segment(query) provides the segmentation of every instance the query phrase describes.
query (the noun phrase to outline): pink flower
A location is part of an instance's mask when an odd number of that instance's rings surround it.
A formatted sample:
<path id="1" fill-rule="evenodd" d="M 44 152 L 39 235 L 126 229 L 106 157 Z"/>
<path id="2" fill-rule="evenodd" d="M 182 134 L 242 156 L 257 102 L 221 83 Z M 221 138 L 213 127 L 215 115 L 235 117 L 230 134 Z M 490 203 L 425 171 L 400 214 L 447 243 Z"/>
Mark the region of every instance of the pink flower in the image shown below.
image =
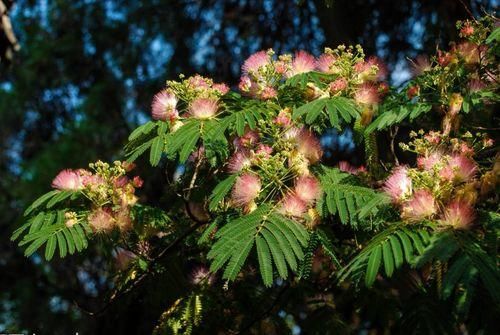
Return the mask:
<path id="1" fill-rule="evenodd" d="M 456 154 L 448 158 L 448 162 L 444 168 L 440 171 L 440 175 L 443 179 L 458 182 L 458 183 L 467 181 L 474 177 L 477 171 L 477 167 L 474 161 L 467 157 L 463 155 L 458 155 Z"/>
<path id="2" fill-rule="evenodd" d="M 437 210 L 433 195 L 427 190 L 422 189 L 415 192 L 411 198 L 404 205 L 402 214 L 403 218 L 407 219 L 411 221 L 420 221 L 426 218 L 428 218 L 435 214 Z"/>
<path id="3" fill-rule="evenodd" d="M 280 213 L 285 215 L 299 218 L 302 217 L 307 210 L 307 206 L 306 202 L 301 199 L 297 196 L 293 194 L 289 194 L 284 197 L 278 210 Z"/>
<path id="4" fill-rule="evenodd" d="M 273 151 L 272 147 L 269 146 L 264 144 L 259 144 L 259 145 L 256 151 L 256 155 L 259 155 L 265 158 L 269 158 L 271 155 Z"/>
<path id="5" fill-rule="evenodd" d="M 341 77 L 342 78 L 338 78 L 334 81 L 329 84 L 330 93 L 335 94 L 346 89 L 348 84 L 347 80 L 345 78 Z"/>
<path id="6" fill-rule="evenodd" d="M 438 50 L 437 55 L 437 62 L 438 62 L 440 66 L 445 67 L 450 63 L 452 59 L 452 55 L 448 52 L 443 52 L 440 50 Z"/>
<path id="7" fill-rule="evenodd" d="M 409 99 L 411 99 L 416 96 L 419 96 L 420 92 L 420 87 L 417 83 L 417 85 L 414 85 L 410 86 L 407 92 L 407 95 Z"/>
<path id="8" fill-rule="evenodd" d="M 136 176 L 134 177 L 132 182 L 134 187 L 136 188 L 140 188 L 142 187 L 144 182 L 142 178 L 138 176 Z"/>
<path id="9" fill-rule="evenodd" d="M 194 117 L 198 119 L 207 119 L 213 117 L 216 113 L 218 109 L 218 104 L 217 100 L 212 99 L 208 98 L 197 98 L 191 102 L 189 109 L 189 113 Z"/>
<path id="10" fill-rule="evenodd" d="M 387 70 L 384 64 L 376 57 L 371 57 L 366 61 L 360 61 L 355 64 L 354 69 L 358 74 L 361 79 L 366 81 L 383 80 L 387 74 Z"/>
<path id="11" fill-rule="evenodd" d="M 280 126 L 285 127 L 287 127 L 291 125 L 291 119 L 290 114 L 288 110 L 284 109 L 285 110 L 281 110 L 278 115 L 275 119 L 274 122 Z"/>
<path id="12" fill-rule="evenodd" d="M 436 131 L 430 131 L 428 134 L 424 135 L 424 139 L 430 143 L 435 144 L 439 144 L 441 141 L 441 133 Z"/>
<path id="13" fill-rule="evenodd" d="M 123 270 L 127 269 L 130 264 L 137 256 L 136 254 L 128 250 L 118 247 L 115 258 L 116 264 L 118 268 L 118 269 Z"/>
<path id="14" fill-rule="evenodd" d="M 322 54 L 318 59 L 316 62 L 316 66 L 319 71 L 325 73 L 332 74 L 337 72 L 336 70 L 338 69 L 334 68 L 333 67 L 333 66 L 336 61 L 336 57 L 330 54 Z"/>
<path id="15" fill-rule="evenodd" d="M 475 218 L 474 210 L 470 204 L 465 201 L 461 200 L 453 200 L 445 209 L 444 214 L 441 221 L 445 224 L 453 227 L 459 229 L 469 229 Z"/>
<path id="16" fill-rule="evenodd" d="M 270 56 L 267 52 L 267 51 L 262 50 L 257 52 L 253 54 L 246 60 L 245 61 L 242 67 L 242 70 L 245 75 L 251 74 L 257 72 L 260 68 L 265 66 L 269 64 L 271 60 Z"/>
<path id="17" fill-rule="evenodd" d="M 202 89 L 206 89 L 211 88 L 207 79 L 203 77 L 198 74 L 196 74 L 188 79 L 189 85 L 193 87 L 193 88 Z"/>
<path id="18" fill-rule="evenodd" d="M 294 189 L 294 193 L 298 198 L 307 203 L 311 203 L 318 199 L 321 195 L 321 188 L 319 183 L 317 179 L 313 177 L 309 176 L 301 176 L 296 181 Z"/>
<path id="19" fill-rule="evenodd" d="M 470 92 L 475 92 L 483 89 L 487 86 L 484 82 L 479 79 L 471 79 L 468 84 L 468 89 L 469 87 Z"/>
<path id="20" fill-rule="evenodd" d="M 314 134 L 310 131 L 303 128 L 298 134 L 297 139 L 296 137 L 298 151 L 302 154 L 308 159 L 311 164 L 318 162 L 321 158 L 323 153 L 320 142 Z"/>
<path id="21" fill-rule="evenodd" d="M 247 76 L 242 76 L 240 79 L 240 81 L 238 87 L 242 92 L 249 92 L 252 86 L 252 82 L 250 78 Z"/>
<path id="22" fill-rule="evenodd" d="M 279 74 L 284 74 L 288 71 L 289 67 L 289 65 L 287 62 L 283 61 L 280 60 L 280 61 L 275 62 L 274 67 L 275 71 Z"/>
<path id="23" fill-rule="evenodd" d="M 118 188 L 123 188 L 129 182 L 129 178 L 126 176 L 120 176 L 114 180 L 114 186 Z"/>
<path id="24" fill-rule="evenodd" d="M 472 27 L 470 23 L 465 23 L 467 24 L 464 24 L 460 31 L 460 33 L 463 37 L 467 37 L 471 36 L 474 32 L 474 28 Z"/>
<path id="25" fill-rule="evenodd" d="M 389 194 L 395 203 L 399 203 L 400 202 L 407 197 L 411 195 L 412 191 L 412 182 L 408 175 L 408 170 L 405 166 L 401 166 L 394 169 L 392 173 L 387 179 L 384 184 L 383 189 L 387 194 Z"/>
<path id="26" fill-rule="evenodd" d="M 79 190 L 84 189 L 83 178 L 77 171 L 66 169 L 60 172 L 54 179 L 51 186 L 56 189 L 63 190 L 70 190 L 75 191 Z"/>
<path id="27" fill-rule="evenodd" d="M 246 150 L 240 150 L 236 152 L 235 152 L 231 158 L 229 159 L 228 166 L 228 172 L 233 173 L 239 172 L 240 171 L 245 168 L 250 167 L 252 164 L 251 157 L 250 153 Z"/>
<path id="28" fill-rule="evenodd" d="M 243 206 L 247 206 L 251 204 L 258 196 L 261 190 L 261 182 L 259 177 L 250 173 L 246 173 L 238 177 L 233 187 L 232 194 L 232 199 L 236 205 Z"/>
<path id="29" fill-rule="evenodd" d="M 212 88 L 217 91 L 222 95 L 224 95 L 228 93 L 229 91 L 229 87 L 224 83 L 220 83 L 218 84 L 214 84 Z"/>
<path id="30" fill-rule="evenodd" d="M 194 267 L 190 274 L 189 279 L 190 283 L 194 285 L 200 285 L 204 284 L 211 285 L 215 282 L 215 278 L 214 274 L 210 272 L 209 268 L 203 265 L 199 265 L 199 266 Z"/>
<path id="31" fill-rule="evenodd" d="M 358 87 L 356 91 L 354 96 L 354 100 L 359 104 L 364 105 L 375 105 L 379 103 L 380 99 L 377 87 L 369 83 L 365 83 Z"/>
<path id="32" fill-rule="evenodd" d="M 431 69 L 431 64 L 429 59 L 428 56 L 424 55 L 420 55 L 416 57 L 416 59 L 411 62 L 411 71 L 414 76 L 418 76 Z"/>
<path id="33" fill-rule="evenodd" d="M 114 215 L 116 227 L 117 226 L 123 233 L 123 231 L 127 231 L 131 229 L 133 224 L 132 225 L 132 220 L 130 216 L 130 211 L 127 209 L 121 209 Z"/>
<path id="34" fill-rule="evenodd" d="M 112 213 L 110 208 L 104 207 L 106 208 L 99 208 L 92 211 L 88 216 L 88 220 L 89 224 L 93 231 L 98 233 L 101 232 L 109 232 L 113 230 L 114 226 L 114 219 L 111 214 Z"/>
<path id="35" fill-rule="evenodd" d="M 422 169 L 427 170 L 432 170 L 441 160 L 443 156 L 443 152 L 435 151 L 426 156 L 421 156 L 417 157 L 417 166 Z"/>
<path id="36" fill-rule="evenodd" d="M 163 90 L 155 95 L 153 99 L 152 106 L 152 115 L 153 119 L 158 120 L 165 121 L 169 120 L 171 121 L 175 120 L 178 116 L 178 111 L 176 110 L 176 106 L 178 101 L 177 97 L 173 93 Z"/>
<path id="37" fill-rule="evenodd" d="M 237 137 L 233 142 L 234 147 L 235 146 L 236 150 L 238 150 L 246 148 L 251 147 L 258 143 L 260 137 L 258 133 L 255 131 L 251 130 L 247 130 L 243 136 L 239 137 Z"/>
<path id="38" fill-rule="evenodd" d="M 350 164 L 349 162 L 345 161 L 340 161 L 338 165 L 339 170 L 355 175 L 362 172 L 366 172 L 366 168 L 364 166 L 356 167 Z"/>
<path id="39" fill-rule="evenodd" d="M 260 97 L 264 100 L 268 100 L 277 97 L 277 92 L 273 87 L 267 86 L 262 90 Z"/>
<path id="40" fill-rule="evenodd" d="M 312 71 L 314 71 L 316 63 L 315 58 L 310 54 L 305 51 L 301 50 L 296 52 L 292 61 L 291 69 L 287 72 L 287 77 L 291 77 L 298 74 L 305 73 Z"/>
<path id="41" fill-rule="evenodd" d="M 448 112 L 452 115 L 454 115 L 458 114 L 462 107 L 463 99 L 463 97 L 458 93 L 453 93 L 450 98 L 449 103 L 449 108 Z"/>
<path id="42" fill-rule="evenodd" d="M 461 57 L 462 57 L 466 64 L 475 64 L 479 63 L 480 59 L 480 49 L 478 45 L 474 43 L 470 42 L 463 42 L 457 46 L 457 51 Z"/>

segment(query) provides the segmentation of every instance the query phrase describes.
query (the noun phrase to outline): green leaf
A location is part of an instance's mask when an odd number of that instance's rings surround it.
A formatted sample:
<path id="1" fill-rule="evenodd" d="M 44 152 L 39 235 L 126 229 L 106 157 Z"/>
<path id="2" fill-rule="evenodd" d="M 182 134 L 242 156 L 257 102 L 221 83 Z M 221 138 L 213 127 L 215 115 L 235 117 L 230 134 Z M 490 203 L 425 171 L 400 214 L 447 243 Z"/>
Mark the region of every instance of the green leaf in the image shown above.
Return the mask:
<path id="1" fill-rule="evenodd" d="M 76 250 L 74 241 L 73 236 L 68 229 L 63 229 L 62 232 L 64 236 L 67 243 L 68 249 L 69 254 L 73 254 L 75 251 Z"/>
<path id="2" fill-rule="evenodd" d="M 164 137 L 162 136 L 158 136 L 152 140 L 151 148 L 150 153 L 150 163 L 153 167 L 158 165 L 160 161 L 164 146 Z"/>
<path id="3" fill-rule="evenodd" d="M 486 40 L 486 43 L 489 44 L 495 41 L 496 42 L 500 41 L 500 27 L 496 27 L 491 33 Z"/>
<path id="4" fill-rule="evenodd" d="M 293 111 L 293 118 L 296 119 L 307 113 L 306 120 L 308 124 L 312 123 L 319 115 L 324 108 L 328 99 L 326 98 L 322 98 L 320 99 L 314 100 L 301 106 Z M 313 115 L 311 116 L 308 115 Z"/>
<path id="5" fill-rule="evenodd" d="M 391 245 L 389 241 L 387 241 L 382 244 L 382 248 L 384 265 L 385 272 L 387 276 L 387 277 L 391 277 L 393 273 L 394 269 L 394 259 L 393 254 L 391 249 Z"/>
<path id="6" fill-rule="evenodd" d="M 285 262 L 285 258 L 279 246 L 278 242 L 272 234 L 268 230 L 264 230 L 260 232 L 267 243 L 271 252 L 275 264 L 278 271 L 279 276 L 285 280 L 288 276 L 288 272 L 287 267 Z"/>
<path id="7" fill-rule="evenodd" d="M 247 258 L 253 246 L 254 240 L 255 239 L 251 238 L 239 244 L 239 246 L 233 253 L 230 261 L 229 262 L 223 275 L 224 279 L 234 280 L 240 271 L 242 266 Z"/>
<path id="8" fill-rule="evenodd" d="M 25 216 L 29 215 L 32 211 L 40 206 L 47 201 L 48 201 L 48 199 L 57 194 L 61 191 L 57 190 L 53 190 L 43 195 L 36 200 L 28 207 L 24 213 L 24 217 Z"/>
<path id="9" fill-rule="evenodd" d="M 400 231 L 396 232 L 396 233 L 400 239 L 400 240 L 402 244 L 406 260 L 409 264 L 412 261 L 413 257 L 413 248 L 409 238 L 408 237 L 404 232 Z"/>
<path id="10" fill-rule="evenodd" d="M 258 258 L 260 272 L 263 282 L 266 287 L 270 287 L 272 285 L 273 281 L 272 261 L 270 251 L 267 244 L 262 237 L 258 236 L 256 238 L 256 246 Z"/>
<path id="11" fill-rule="evenodd" d="M 60 191 L 60 192 L 50 199 L 50 200 L 45 207 L 49 209 L 58 203 L 66 199 L 76 193 L 78 193 L 79 192 L 71 191 Z"/>
<path id="12" fill-rule="evenodd" d="M 209 209 L 211 211 L 215 210 L 220 202 L 228 194 L 236 180 L 238 176 L 237 174 L 233 174 L 228 177 L 219 183 L 213 190 L 210 196 Z"/>
<path id="13" fill-rule="evenodd" d="M 402 266 L 403 262 L 403 251 L 400 243 L 397 237 L 393 235 L 392 235 L 390 236 L 389 237 L 389 241 L 392 249 L 392 253 L 394 258 L 394 264 L 396 268 L 398 268 Z"/>
<path id="14" fill-rule="evenodd" d="M 56 248 L 57 238 L 55 234 L 51 236 L 48 239 L 45 251 L 45 258 L 48 262 L 49 261 L 53 258 L 53 256 Z"/>
<path id="15" fill-rule="evenodd" d="M 60 258 L 64 258 L 67 254 L 67 246 L 65 238 L 62 232 L 63 231 L 60 231 L 56 233 L 58 245 Z"/>
<path id="16" fill-rule="evenodd" d="M 132 141 L 136 139 L 142 135 L 145 134 L 149 133 L 156 125 L 157 124 L 151 121 L 148 121 L 148 122 L 140 126 L 133 131 L 132 132 L 129 136 L 127 140 Z"/>
<path id="17" fill-rule="evenodd" d="M 369 258 L 366 272 L 365 277 L 365 285 L 370 288 L 373 284 L 376 278 L 381 261 L 381 247 L 377 246 L 371 253 Z"/>
<path id="18" fill-rule="evenodd" d="M 317 237 L 321 244 L 323 249 L 330 258 L 334 263 L 339 270 L 341 266 L 341 265 L 335 253 L 333 245 L 331 241 L 326 234 L 324 230 L 320 229 L 317 229 Z"/>

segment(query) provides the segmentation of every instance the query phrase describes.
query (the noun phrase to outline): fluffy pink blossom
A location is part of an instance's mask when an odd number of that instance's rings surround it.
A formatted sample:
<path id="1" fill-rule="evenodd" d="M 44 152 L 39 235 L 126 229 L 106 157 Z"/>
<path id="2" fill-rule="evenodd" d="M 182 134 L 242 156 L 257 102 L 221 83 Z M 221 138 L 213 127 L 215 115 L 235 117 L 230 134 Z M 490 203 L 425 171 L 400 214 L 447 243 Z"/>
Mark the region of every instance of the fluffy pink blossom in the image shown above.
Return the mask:
<path id="1" fill-rule="evenodd" d="M 467 37 L 472 35 L 474 32 L 474 27 L 469 23 L 467 23 L 463 25 L 460 31 L 460 33 L 463 37 Z"/>
<path id="2" fill-rule="evenodd" d="M 235 152 L 231 158 L 229 159 L 228 166 L 228 172 L 233 173 L 234 173 L 238 172 L 247 167 L 250 167 L 252 163 L 250 153 L 246 150 L 240 150 L 236 152 Z"/>
<path id="3" fill-rule="evenodd" d="M 271 155 L 273 151 L 272 147 L 269 146 L 264 144 L 259 144 L 258 148 L 257 146 L 256 154 L 261 156 L 265 158 L 269 158 Z"/>
<path id="4" fill-rule="evenodd" d="M 281 60 L 274 63 L 274 67 L 275 71 L 279 74 L 284 74 L 288 71 L 289 67 L 289 64 L 286 62 Z"/>
<path id="5" fill-rule="evenodd" d="M 300 199 L 307 203 L 311 203 L 316 200 L 321 196 L 321 188 L 319 183 L 317 179 L 311 176 L 300 176 L 296 181 L 294 189 L 294 194 Z"/>
<path id="6" fill-rule="evenodd" d="M 134 187 L 136 188 L 140 188 L 142 187 L 144 182 L 142 178 L 138 176 L 136 176 L 134 177 L 132 182 Z"/>
<path id="7" fill-rule="evenodd" d="M 115 259 L 116 265 L 118 269 L 123 270 L 127 269 L 130 264 L 137 256 L 136 254 L 128 250 L 119 247 L 116 252 Z"/>
<path id="8" fill-rule="evenodd" d="M 330 93 L 335 94 L 346 89 L 348 84 L 347 80 L 345 78 L 341 77 L 342 78 L 338 78 L 334 81 L 329 84 Z"/>
<path id="9" fill-rule="evenodd" d="M 461 200 L 454 200 L 445 208 L 443 217 L 441 221 L 445 224 L 453 227 L 459 229 L 469 229 L 475 218 L 474 210 L 468 202 Z"/>
<path id="10" fill-rule="evenodd" d="M 271 60 L 270 56 L 267 52 L 267 51 L 262 50 L 257 52 L 253 54 L 246 60 L 245 61 L 242 67 L 243 73 L 246 75 L 251 74 L 257 72 L 260 68 L 269 64 Z"/>
<path id="11" fill-rule="evenodd" d="M 60 172 L 54 179 L 51 186 L 56 189 L 63 190 L 70 190 L 75 191 L 83 189 L 84 185 L 83 180 L 83 176 L 76 171 L 68 169 L 65 169 Z"/>
<path id="12" fill-rule="evenodd" d="M 468 84 L 468 89 L 469 87 L 470 92 L 475 92 L 483 89 L 486 88 L 487 85 L 482 80 L 478 79 L 471 79 Z"/>
<path id="13" fill-rule="evenodd" d="M 422 189 L 415 192 L 411 198 L 404 205 L 402 214 L 403 218 L 413 221 L 419 221 L 430 217 L 436 213 L 437 209 L 435 201 L 433 195 L 427 190 Z"/>
<path id="14" fill-rule="evenodd" d="M 422 169 L 427 170 L 432 170 L 441 160 L 443 156 L 442 152 L 435 151 L 425 156 L 421 156 L 417 157 L 417 166 Z"/>
<path id="15" fill-rule="evenodd" d="M 264 100 L 268 100 L 277 97 L 277 92 L 274 88 L 270 86 L 266 86 L 262 91 L 260 97 Z"/>
<path id="16" fill-rule="evenodd" d="M 218 104 L 217 100 L 212 99 L 208 98 L 197 98 L 191 102 L 189 109 L 189 113 L 194 117 L 200 119 L 207 119 L 213 117 L 216 113 L 218 109 Z"/>
<path id="17" fill-rule="evenodd" d="M 291 68 L 287 73 L 287 77 L 291 77 L 298 74 L 310 72 L 315 70 L 316 62 L 314 57 L 310 54 L 305 51 L 301 50 L 296 52 L 292 61 Z"/>
<path id="18" fill-rule="evenodd" d="M 250 78 L 247 76 L 242 76 L 238 85 L 238 88 L 243 92 L 249 92 L 252 86 L 252 82 Z"/>
<path id="19" fill-rule="evenodd" d="M 121 230 L 119 231 L 127 231 L 131 229 L 133 224 L 131 219 L 130 212 L 128 209 L 121 209 L 114 215 L 115 221 L 116 226 Z"/>
<path id="20" fill-rule="evenodd" d="M 440 172 L 440 176 L 444 179 L 457 182 L 465 182 L 469 180 L 474 177 L 477 171 L 477 166 L 473 160 L 463 155 L 456 154 L 448 158 L 447 163 Z"/>
<path id="21" fill-rule="evenodd" d="M 189 85 L 193 87 L 193 88 L 202 89 L 206 89 L 210 88 L 210 86 L 207 79 L 203 77 L 200 75 L 196 74 L 188 79 Z"/>
<path id="22" fill-rule="evenodd" d="M 236 150 L 238 150 L 254 146 L 258 143 L 260 137 L 258 133 L 255 131 L 251 130 L 247 130 L 243 136 L 239 137 L 237 137 L 233 142 L 234 147 L 235 146 Z"/>
<path id="23" fill-rule="evenodd" d="M 366 168 L 364 166 L 356 167 L 350 164 L 349 162 L 345 161 L 340 161 L 338 165 L 339 170 L 355 175 L 362 172 L 366 172 Z"/>
<path id="24" fill-rule="evenodd" d="M 316 66 L 319 71 L 325 73 L 331 74 L 336 73 L 336 68 L 332 67 L 336 61 L 336 57 L 330 54 L 323 54 L 317 59 L 316 64 Z"/>
<path id="25" fill-rule="evenodd" d="M 211 285 L 215 282 L 215 278 L 214 274 L 210 272 L 209 268 L 203 265 L 199 265 L 199 266 L 194 267 L 190 274 L 189 279 L 190 283 L 194 285 L 200 285 L 204 284 Z"/>
<path id="26" fill-rule="evenodd" d="M 285 127 L 287 127 L 291 125 L 291 120 L 290 113 L 285 110 L 281 110 L 278 115 L 275 119 L 274 122 L 280 126 Z"/>
<path id="27" fill-rule="evenodd" d="M 408 175 L 408 170 L 405 166 L 401 166 L 394 169 L 392 173 L 387 179 L 384 184 L 383 189 L 386 193 L 390 195 L 394 202 L 399 203 L 405 198 L 411 195 L 412 191 L 412 182 Z"/>
<path id="28" fill-rule="evenodd" d="M 307 210 L 307 206 L 306 202 L 301 199 L 296 195 L 292 194 L 289 194 L 284 197 L 278 210 L 280 213 L 285 215 L 299 218 L 302 217 Z"/>
<path id="29" fill-rule="evenodd" d="M 92 211 L 88 216 L 88 221 L 90 226 L 94 232 L 109 232 L 113 230 L 114 226 L 114 219 L 111 213 L 112 213 L 110 208 L 104 207 L 106 208 L 99 208 Z"/>
<path id="30" fill-rule="evenodd" d="M 156 120 L 167 121 L 167 120 L 171 121 L 175 120 L 178 116 L 178 112 L 176 108 L 178 101 L 177 97 L 173 93 L 163 90 L 154 96 L 151 108 L 152 108 L 152 117 Z"/>
<path id="31" fill-rule="evenodd" d="M 230 91 L 229 87 L 224 83 L 213 84 L 212 88 L 217 91 L 222 95 L 224 95 Z"/>
<path id="32" fill-rule="evenodd" d="M 467 64 L 475 64 L 479 63 L 480 59 L 480 49 L 478 45 L 474 43 L 470 42 L 467 41 L 462 43 L 457 46 L 457 51 L 463 59 Z"/>
<path id="33" fill-rule="evenodd" d="M 323 153 L 319 139 L 310 131 L 303 128 L 298 134 L 297 139 L 296 137 L 298 151 L 302 154 L 308 159 L 311 164 L 318 162 L 322 158 Z"/>
<path id="34" fill-rule="evenodd" d="M 246 206 L 251 204 L 258 196 L 261 190 L 261 182 L 259 177 L 253 174 L 246 173 L 238 177 L 233 187 L 232 194 L 232 199 L 236 205 L 242 206 Z"/>
<path id="35" fill-rule="evenodd" d="M 415 60 L 411 61 L 411 71 L 414 76 L 418 76 L 431 69 L 431 64 L 428 56 L 424 55 L 418 55 Z"/>
<path id="36" fill-rule="evenodd" d="M 358 87 L 356 91 L 354 96 L 354 100 L 359 104 L 364 105 L 374 105 L 379 103 L 380 99 L 377 87 L 372 84 L 368 83 L 365 83 Z"/>

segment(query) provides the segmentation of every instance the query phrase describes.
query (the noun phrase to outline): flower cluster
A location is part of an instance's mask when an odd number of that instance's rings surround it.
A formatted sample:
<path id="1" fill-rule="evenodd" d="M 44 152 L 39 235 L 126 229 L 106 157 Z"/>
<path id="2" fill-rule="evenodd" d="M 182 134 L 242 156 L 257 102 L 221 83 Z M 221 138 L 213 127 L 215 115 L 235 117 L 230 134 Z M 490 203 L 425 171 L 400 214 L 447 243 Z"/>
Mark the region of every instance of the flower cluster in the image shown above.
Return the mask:
<path id="1" fill-rule="evenodd" d="M 320 142 L 313 132 L 303 127 L 293 125 L 289 109 L 282 109 L 269 121 L 261 120 L 259 130 L 247 130 L 243 136 L 238 137 L 233 140 L 234 151 L 227 164 L 227 169 L 229 173 L 238 175 L 231 194 L 231 204 L 236 208 L 242 208 L 245 213 L 253 211 L 257 206 L 257 202 L 263 202 L 274 203 L 280 213 L 298 220 L 304 220 L 309 224 L 313 224 L 317 219 L 317 213 L 313 210 L 315 202 L 321 194 L 320 184 L 309 168 L 320 161 L 322 154 Z"/>
<path id="2" fill-rule="evenodd" d="M 301 50 L 292 55 L 281 55 L 276 58 L 273 50 L 260 51 L 250 56 L 244 63 L 242 67 L 243 76 L 240 81 L 239 88 L 243 93 L 253 97 L 265 100 L 277 97 L 277 86 L 283 80 L 297 75 L 314 71 L 321 73 L 327 76 L 321 88 L 311 82 L 307 84 L 307 99 L 312 100 L 323 97 L 342 95 L 354 98 L 358 103 L 368 109 L 379 102 L 381 97 L 388 89 L 387 84 L 383 82 L 387 72 L 385 67 L 380 60 L 375 57 L 366 58 L 361 46 L 351 47 L 341 46 L 334 50 L 327 48 L 324 53 L 317 58 L 306 52 Z"/>
<path id="3" fill-rule="evenodd" d="M 126 231 L 133 227 L 130 212 L 131 207 L 137 202 L 137 198 L 135 194 L 135 189 L 141 187 L 143 183 L 142 179 L 136 176 L 131 179 L 125 175 L 134 168 L 134 165 L 126 162 L 115 161 L 112 165 L 99 161 L 98 162 L 89 164 L 89 170 L 85 169 L 71 170 L 63 170 L 56 176 L 52 183 L 52 187 L 59 190 L 74 191 L 80 191 L 85 197 L 91 201 L 92 209 L 86 218 L 94 232 L 110 232 L 116 228 L 122 231 Z M 75 212 L 69 212 L 65 214 L 67 226 L 72 226 L 78 222 L 79 218 Z"/>
<path id="4" fill-rule="evenodd" d="M 217 113 L 220 107 L 219 98 L 229 92 L 229 87 L 223 83 L 214 83 L 211 79 L 203 77 L 199 75 L 195 75 L 181 81 L 167 81 L 167 88 L 155 95 L 152 104 L 152 117 L 156 120 L 169 121 L 174 130 L 179 128 L 182 124 L 181 119 L 191 117 L 199 119 L 206 119 L 214 117 Z"/>
<path id="5" fill-rule="evenodd" d="M 497 86 L 498 68 L 495 58 L 495 52 L 487 46 L 486 39 L 494 27 L 494 23 L 486 18 L 480 21 L 470 21 L 458 22 L 457 26 L 463 40 L 456 44 L 452 44 L 448 51 L 438 50 L 437 55 L 430 58 L 424 55 L 419 56 L 412 63 L 413 73 L 416 77 L 406 89 L 406 94 L 409 99 L 437 102 L 438 108 L 444 115 L 442 122 L 443 131 L 446 136 L 459 129 L 459 114 L 462 110 L 467 114 L 471 104 L 475 104 L 475 97 Z M 488 103 L 483 101 L 483 105 Z"/>
<path id="6" fill-rule="evenodd" d="M 469 133 L 464 134 L 461 138 L 449 138 L 441 132 L 431 131 L 427 133 L 420 131 L 418 135 L 415 131 L 411 134 L 413 141 L 408 144 L 401 144 L 402 148 L 417 154 L 417 168 L 402 166 L 395 168 L 384 184 L 384 191 L 388 193 L 396 205 L 400 208 L 402 219 L 412 222 L 437 219 L 441 224 L 460 229 L 470 228 L 475 216 L 474 206 L 477 202 L 481 185 L 478 175 L 479 170 L 474 158 L 475 153 L 481 149 L 492 145 L 492 141 L 479 134 L 475 138 Z"/>

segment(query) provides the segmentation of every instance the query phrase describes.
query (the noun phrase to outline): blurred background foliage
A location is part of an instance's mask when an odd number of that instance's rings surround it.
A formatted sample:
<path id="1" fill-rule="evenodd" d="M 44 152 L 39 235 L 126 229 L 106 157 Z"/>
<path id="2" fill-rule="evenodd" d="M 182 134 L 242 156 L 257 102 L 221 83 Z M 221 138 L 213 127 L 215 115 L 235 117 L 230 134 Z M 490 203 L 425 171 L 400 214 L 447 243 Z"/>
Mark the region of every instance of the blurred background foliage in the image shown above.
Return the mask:
<path id="1" fill-rule="evenodd" d="M 89 250 L 84 254 L 46 263 L 36 256 L 26 259 L 9 238 L 25 206 L 47 189 L 53 176 L 64 167 L 77 168 L 97 159 L 112 160 L 121 157 L 121 149 L 131 129 L 148 119 L 150 99 L 163 86 L 166 79 L 174 79 L 181 73 L 188 74 L 199 73 L 234 86 L 238 80 L 240 63 L 254 51 L 272 47 L 279 53 L 305 49 L 317 54 L 326 46 L 361 43 L 369 55 L 378 55 L 388 63 L 392 85 L 399 85 L 409 78 L 407 57 L 433 53 L 438 46 L 444 48 L 456 37 L 455 21 L 496 10 L 497 0 L 320 0 L 312 1 L 202 0 L 180 1 L 158 0 L 8 0 L 10 21 L 21 48 L 11 59 L 3 58 L 0 64 L 0 214 L 0 332 L 28 332 L 59 334 L 79 333 L 149 333 L 166 302 L 186 288 L 181 280 L 186 270 L 173 258 L 170 278 L 155 278 L 127 297 L 127 304 L 111 306 L 97 317 L 83 311 L 99 309 L 112 283 L 113 268 L 99 250 Z M 162 192 L 162 172 L 150 170 L 144 165 L 139 171 L 148 183 L 141 193 L 142 201 L 156 203 Z M 7 41 L 0 36 L 0 52 L 7 50 Z M 344 159 L 353 152 L 339 152 L 336 157 Z"/>

